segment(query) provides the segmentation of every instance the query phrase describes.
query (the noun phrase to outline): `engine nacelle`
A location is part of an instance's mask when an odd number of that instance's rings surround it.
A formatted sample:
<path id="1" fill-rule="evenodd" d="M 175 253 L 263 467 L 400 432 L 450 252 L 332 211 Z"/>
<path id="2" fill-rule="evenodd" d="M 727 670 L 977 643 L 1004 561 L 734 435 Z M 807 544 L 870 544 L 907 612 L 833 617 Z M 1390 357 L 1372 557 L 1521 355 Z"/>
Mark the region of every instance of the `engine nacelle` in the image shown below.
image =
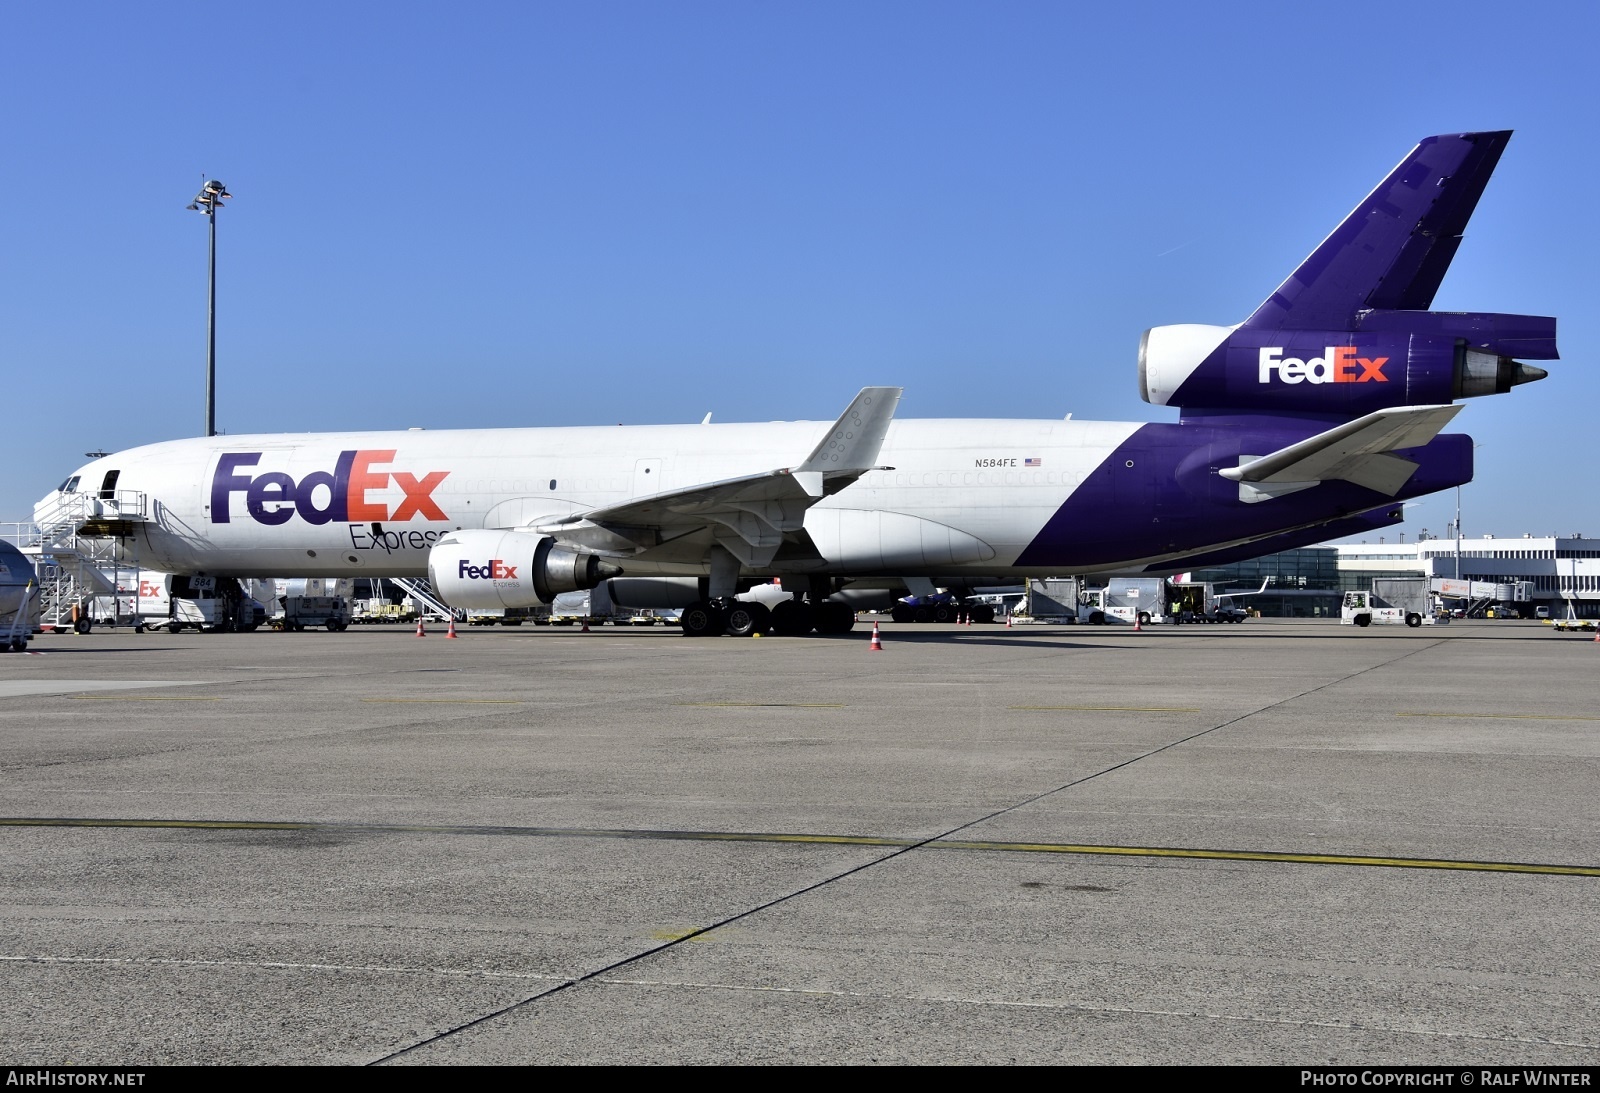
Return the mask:
<path id="1" fill-rule="evenodd" d="M 619 606 L 640 609 L 683 609 L 703 598 L 700 579 L 692 577 L 642 577 L 607 580 L 606 590 L 613 603 Z"/>
<path id="2" fill-rule="evenodd" d="M 552 602 L 558 593 L 595 588 L 601 581 L 622 574 L 622 568 L 595 555 L 560 547 L 553 538 L 514 531 L 473 530 L 457 531 L 443 537 L 430 551 L 428 561 L 429 579 L 433 589 L 445 603 L 454 608 L 497 610 Z"/>
<path id="3" fill-rule="evenodd" d="M 1139 362 L 1141 393 L 1145 401 L 1192 410 L 1229 409 L 1358 416 L 1391 406 L 1449 403 L 1455 399 L 1503 393 L 1518 385 L 1546 377 L 1546 371 L 1512 358 L 1556 359 L 1555 319 L 1530 316 L 1373 310 L 1360 313 L 1355 331 L 1296 330 L 1272 327 L 1180 325 L 1151 328 L 1141 340 Z"/>

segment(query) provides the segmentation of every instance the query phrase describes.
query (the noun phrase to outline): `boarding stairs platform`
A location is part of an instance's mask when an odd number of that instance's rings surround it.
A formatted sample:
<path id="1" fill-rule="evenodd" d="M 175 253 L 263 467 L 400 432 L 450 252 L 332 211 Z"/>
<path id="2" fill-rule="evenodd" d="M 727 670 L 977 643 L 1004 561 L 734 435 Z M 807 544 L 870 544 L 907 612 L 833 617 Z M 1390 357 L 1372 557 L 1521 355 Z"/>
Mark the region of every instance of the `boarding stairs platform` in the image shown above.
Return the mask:
<path id="1" fill-rule="evenodd" d="M 68 629 L 73 625 L 73 608 L 89 609 L 101 598 L 102 610 L 92 617 L 120 620 L 125 606 L 136 611 L 136 597 L 140 573 L 136 532 L 148 517 L 148 498 L 142 491 L 112 490 L 57 495 L 36 510 L 34 522 L 7 525 L 7 537 L 35 563 L 41 599 L 41 627 L 47 630 Z"/>

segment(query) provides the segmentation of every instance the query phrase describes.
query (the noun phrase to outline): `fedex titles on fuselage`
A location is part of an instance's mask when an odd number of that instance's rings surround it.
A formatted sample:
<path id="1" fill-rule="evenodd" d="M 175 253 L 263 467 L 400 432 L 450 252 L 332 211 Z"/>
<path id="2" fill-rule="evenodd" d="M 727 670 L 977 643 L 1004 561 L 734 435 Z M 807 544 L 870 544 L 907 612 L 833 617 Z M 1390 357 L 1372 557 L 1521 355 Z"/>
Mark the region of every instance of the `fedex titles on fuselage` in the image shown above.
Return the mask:
<path id="1" fill-rule="evenodd" d="M 1389 357 L 1362 358 L 1356 356 L 1357 346 L 1328 346 L 1323 357 L 1314 357 L 1307 360 L 1283 357 L 1284 347 L 1260 347 L 1258 383 L 1268 384 L 1275 378 L 1286 384 L 1314 383 L 1388 382 L 1382 370 Z"/>
<path id="2" fill-rule="evenodd" d="M 308 524 L 351 523 L 353 547 L 364 549 L 428 548 L 441 532 L 412 530 L 365 533 L 355 525 L 367 523 L 403 523 L 415 520 L 448 522 L 450 518 L 431 495 L 451 472 L 437 470 L 421 475 L 378 468 L 393 461 L 395 449 L 341 451 L 332 470 L 314 470 L 298 480 L 283 471 L 250 472 L 262 461 L 262 452 L 230 452 L 220 456 L 210 487 L 210 519 L 215 525 L 234 522 L 233 496 L 244 494 L 245 515 L 258 524 L 273 526 L 285 524 L 297 515 Z M 391 482 L 404 496 L 393 507 L 368 495 L 390 488 Z"/>

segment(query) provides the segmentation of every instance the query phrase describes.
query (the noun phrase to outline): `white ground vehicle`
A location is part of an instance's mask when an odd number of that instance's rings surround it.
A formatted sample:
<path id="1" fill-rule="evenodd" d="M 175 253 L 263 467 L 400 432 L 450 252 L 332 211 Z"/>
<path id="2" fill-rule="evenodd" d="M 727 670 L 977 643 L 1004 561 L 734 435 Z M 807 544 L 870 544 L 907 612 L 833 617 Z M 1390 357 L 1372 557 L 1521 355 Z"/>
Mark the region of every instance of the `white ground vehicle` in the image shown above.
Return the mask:
<path id="1" fill-rule="evenodd" d="M 205 631 L 253 631 L 267 619 L 269 612 L 264 604 L 247 593 L 238 581 L 228 578 L 218 579 L 173 575 L 165 577 L 168 615 L 164 618 L 142 614 L 135 626 L 137 632 L 163 628 L 173 633 L 186 629 Z"/>
<path id="2" fill-rule="evenodd" d="M 1165 578 L 1110 578 L 1105 588 L 1085 590 L 1080 597 L 1077 621 L 1095 624 L 1116 622 L 1145 625 L 1168 621 L 1167 582 Z"/>
<path id="3" fill-rule="evenodd" d="M 1384 625 L 1405 625 L 1409 627 L 1419 627 L 1423 624 L 1425 616 L 1420 612 L 1397 606 L 1382 597 L 1368 591 L 1350 591 L 1345 593 L 1341 608 L 1341 624 L 1364 627 L 1375 624 Z"/>
<path id="4" fill-rule="evenodd" d="M 284 631 L 302 631 L 307 628 L 321 626 L 332 632 L 344 631 L 350 623 L 349 601 L 340 596 L 322 596 L 290 595 L 283 597 L 284 608 L 283 627 Z"/>
<path id="5" fill-rule="evenodd" d="M 144 628 L 166 626 L 172 613 L 169 589 L 170 574 L 147 569 L 118 573 L 118 590 L 115 596 L 108 594 L 95 596 L 84 604 L 89 619 L 97 626 L 131 625 L 140 633 Z"/>

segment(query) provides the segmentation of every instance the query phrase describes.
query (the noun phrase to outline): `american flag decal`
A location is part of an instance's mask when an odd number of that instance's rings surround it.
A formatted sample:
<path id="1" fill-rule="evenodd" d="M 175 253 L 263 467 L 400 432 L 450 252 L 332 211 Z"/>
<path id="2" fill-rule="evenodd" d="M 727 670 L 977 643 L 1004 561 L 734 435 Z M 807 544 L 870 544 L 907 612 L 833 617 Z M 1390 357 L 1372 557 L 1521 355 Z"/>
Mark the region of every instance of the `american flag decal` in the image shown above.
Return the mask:
<path id="1" fill-rule="evenodd" d="M 1042 466 L 1042 459 L 1035 457 L 1031 457 L 1024 460 L 1024 467 L 1036 468 Z"/>

